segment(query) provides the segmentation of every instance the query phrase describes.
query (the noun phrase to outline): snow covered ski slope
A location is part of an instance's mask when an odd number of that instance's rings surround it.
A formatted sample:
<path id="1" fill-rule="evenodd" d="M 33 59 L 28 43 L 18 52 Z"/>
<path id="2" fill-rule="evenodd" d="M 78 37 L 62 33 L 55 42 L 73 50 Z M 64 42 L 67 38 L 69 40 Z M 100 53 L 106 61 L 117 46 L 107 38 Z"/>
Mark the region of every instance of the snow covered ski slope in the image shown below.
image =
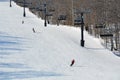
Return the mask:
<path id="1" fill-rule="evenodd" d="M 99 39 L 97 39 L 91 36 L 86 32 L 84 32 L 85 34 L 85 47 L 81 47 L 80 44 L 80 28 L 75 28 L 67 26 L 63 26 L 49 25 L 46 27 L 44 27 L 44 21 L 38 18 L 26 9 L 26 17 L 23 17 L 23 9 L 12 2 L 12 6 L 10 9 L 9 4 L 9 0 L 0 0 L 0 80 L 120 80 L 120 58 L 116 56 L 111 52 L 101 46 Z M 70 68 L 71 60 L 75 58 L 75 64 L 71 67 Z M 35 33 L 33 33 L 33 32 L 33 27 L 35 31 Z"/>

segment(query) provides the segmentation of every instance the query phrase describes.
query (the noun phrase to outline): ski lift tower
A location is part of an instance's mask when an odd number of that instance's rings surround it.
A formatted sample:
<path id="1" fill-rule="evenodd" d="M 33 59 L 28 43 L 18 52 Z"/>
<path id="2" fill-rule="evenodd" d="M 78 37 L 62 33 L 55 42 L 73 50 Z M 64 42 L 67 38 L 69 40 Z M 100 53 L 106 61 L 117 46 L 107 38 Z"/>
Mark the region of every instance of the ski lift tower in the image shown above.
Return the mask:
<path id="1" fill-rule="evenodd" d="M 10 7 L 12 7 L 11 2 L 13 0 L 10 0 Z"/>
<path id="2" fill-rule="evenodd" d="M 27 17 L 26 16 L 25 8 L 30 4 L 31 4 L 33 3 L 28 3 L 24 0 L 20 2 L 16 0 L 15 0 L 17 3 L 22 4 L 23 8 L 23 17 Z"/>
<path id="3" fill-rule="evenodd" d="M 47 6 L 46 8 L 46 2 L 44 5 L 44 9 L 45 19 L 44 26 L 46 27 L 47 26 L 47 22 L 46 18 L 47 8 L 46 10 Z"/>
<path id="4" fill-rule="evenodd" d="M 40 7 L 32 7 L 28 9 L 35 9 L 37 11 L 44 12 L 44 26 L 47 27 L 47 21 L 49 25 L 48 17 L 50 16 L 52 16 L 54 15 L 50 12 L 54 12 L 56 10 L 54 9 L 49 8 L 51 9 L 47 9 L 47 4 L 45 3 L 40 5 L 42 6 Z"/>
<path id="5" fill-rule="evenodd" d="M 25 9 L 27 5 L 28 7 L 28 4 L 32 4 L 33 3 L 28 3 L 24 0 L 23 1 L 23 8 L 24 12 L 23 10 L 23 16 L 26 17 L 26 14 Z"/>
<path id="6" fill-rule="evenodd" d="M 81 40 L 80 43 L 81 41 L 81 45 L 83 48 L 85 43 L 84 36 L 84 14 L 90 13 L 90 10 L 78 10 L 74 13 L 82 15 L 81 16 Z"/>

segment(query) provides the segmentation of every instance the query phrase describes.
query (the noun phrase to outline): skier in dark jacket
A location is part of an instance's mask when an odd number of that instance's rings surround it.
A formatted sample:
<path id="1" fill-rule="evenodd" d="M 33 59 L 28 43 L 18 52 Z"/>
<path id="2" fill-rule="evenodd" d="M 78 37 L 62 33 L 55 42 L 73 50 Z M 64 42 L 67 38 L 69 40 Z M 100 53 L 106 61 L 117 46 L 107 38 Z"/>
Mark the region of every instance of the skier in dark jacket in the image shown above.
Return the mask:
<path id="1" fill-rule="evenodd" d="M 71 65 L 72 67 L 75 62 L 74 58 L 71 62 L 70 67 Z"/>
<path id="2" fill-rule="evenodd" d="M 35 34 L 35 29 L 33 28 L 32 29 L 32 30 Z"/>

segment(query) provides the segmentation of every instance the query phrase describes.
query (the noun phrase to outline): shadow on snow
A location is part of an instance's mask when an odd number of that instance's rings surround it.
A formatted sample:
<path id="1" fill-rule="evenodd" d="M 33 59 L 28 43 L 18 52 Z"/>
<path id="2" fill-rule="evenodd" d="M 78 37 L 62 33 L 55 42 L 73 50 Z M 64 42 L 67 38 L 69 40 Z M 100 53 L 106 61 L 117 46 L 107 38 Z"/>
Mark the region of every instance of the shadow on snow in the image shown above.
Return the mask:
<path id="1" fill-rule="evenodd" d="M 105 48 L 91 48 L 85 47 L 86 49 L 97 50 L 105 50 Z"/>
<path id="2" fill-rule="evenodd" d="M 4 67 L 5 68 L 29 68 L 24 65 L 25 64 L 16 63 L 0 63 L 0 68 Z"/>
<path id="3" fill-rule="evenodd" d="M 45 77 L 57 76 L 61 76 L 63 75 L 52 72 L 36 71 L 20 71 L 18 72 L 0 72 L 0 80 L 5 80 L 18 79 L 31 78 Z"/>
<path id="4" fill-rule="evenodd" d="M 25 39 L 21 37 L 16 37 L 9 35 L 5 33 L 0 32 L 0 57 L 8 56 L 13 54 L 15 53 L 19 53 L 20 50 L 21 51 L 25 50 L 25 47 L 22 46 Z M 57 76 L 61 76 L 61 74 L 58 74 L 53 72 L 37 71 L 20 71 L 14 72 L 4 71 L 0 71 L 0 80 L 5 80 L 20 79 L 29 78 L 44 77 Z M 19 69 L 17 68 L 21 69 L 24 68 L 28 68 L 26 65 L 18 63 L 8 63 L 2 62 L 4 63 L 0 63 L 0 68 L 15 68 Z M 18 52 L 16 52 L 17 50 Z"/>
<path id="5" fill-rule="evenodd" d="M 0 2 L 8 2 L 10 0 L 0 0 Z"/>
<path id="6" fill-rule="evenodd" d="M 0 55 L 4 55 L 5 52 L 5 56 L 7 53 L 8 55 L 10 51 L 11 52 L 13 53 L 15 51 L 21 51 L 25 50 L 22 45 L 23 41 L 24 43 L 24 38 L 20 37 L 13 36 L 9 35 L 6 33 L 0 32 Z"/>
<path id="7" fill-rule="evenodd" d="M 26 49 L 25 48 L 27 47 L 23 47 L 23 43 L 25 39 L 21 37 L 12 36 L 7 34 L 7 33 L 0 32 L 0 59 L 4 59 L 8 57 L 7 56 L 14 54 L 19 54 L 20 51 L 25 51 Z M 17 63 L 0 63 L 0 68 L 25 68 L 25 65 Z"/>

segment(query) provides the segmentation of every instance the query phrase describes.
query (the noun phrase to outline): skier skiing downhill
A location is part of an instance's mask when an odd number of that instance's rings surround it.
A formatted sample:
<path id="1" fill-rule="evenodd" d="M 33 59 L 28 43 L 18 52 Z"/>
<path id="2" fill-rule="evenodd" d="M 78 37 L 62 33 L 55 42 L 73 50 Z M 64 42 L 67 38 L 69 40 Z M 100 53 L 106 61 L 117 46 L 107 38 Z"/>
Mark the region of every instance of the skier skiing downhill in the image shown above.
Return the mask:
<path id="1" fill-rule="evenodd" d="M 75 62 L 74 58 L 71 62 L 70 67 L 71 65 L 72 67 Z"/>
<path id="2" fill-rule="evenodd" d="M 35 34 L 35 29 L 33 28 L 32 29 L 32 30 Z"/>

